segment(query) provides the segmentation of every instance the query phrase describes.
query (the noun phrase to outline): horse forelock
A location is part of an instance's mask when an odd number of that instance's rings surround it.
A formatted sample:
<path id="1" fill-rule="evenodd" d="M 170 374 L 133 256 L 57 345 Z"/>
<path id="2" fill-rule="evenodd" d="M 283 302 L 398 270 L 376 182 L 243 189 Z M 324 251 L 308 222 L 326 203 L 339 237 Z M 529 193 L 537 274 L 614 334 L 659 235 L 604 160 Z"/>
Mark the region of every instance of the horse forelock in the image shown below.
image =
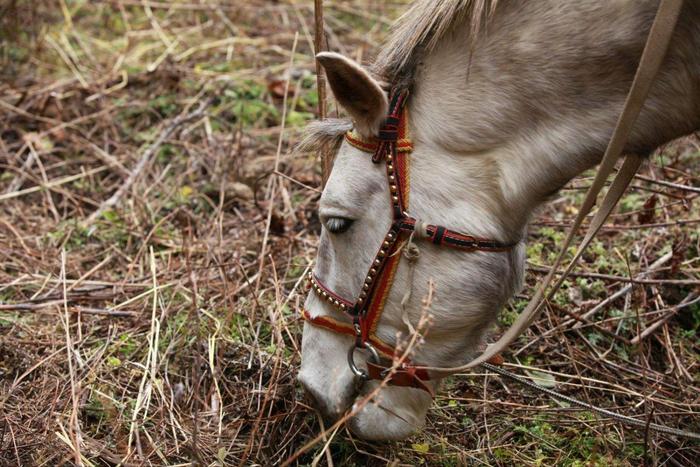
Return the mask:
<path id="1" fill-rule="evenodd" d="M 304 152 L 322 150 L 330 150 L 335 151 L 340 145 L 346 132 L 352 129 L 352 122 L 348 119 L 343 119 L 331 118 L 329 119 L 314 121 L 308 124 L 305 128 L 303 138 L 296 148 L 296 150 Z"/>

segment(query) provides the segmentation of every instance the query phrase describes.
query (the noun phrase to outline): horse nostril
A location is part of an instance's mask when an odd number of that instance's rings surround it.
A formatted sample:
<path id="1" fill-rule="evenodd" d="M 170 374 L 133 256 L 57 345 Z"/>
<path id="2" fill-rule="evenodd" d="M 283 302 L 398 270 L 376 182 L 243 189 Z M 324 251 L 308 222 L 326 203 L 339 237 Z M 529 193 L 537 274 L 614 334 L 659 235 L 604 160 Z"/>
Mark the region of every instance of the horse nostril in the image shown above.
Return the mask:
<path id="1" fill-rule="evenodd" d="M 301 384 L 304 391 L 304 396 L 306 401 L 313 407 L 318 410 L 321 410 L 321 400 L 316 393 L 304 380 L 300 378 L 299 380 Z"/>
<path id="2" fill-rule="evenodd" d="M 312 392 L 302 383 L 302 385 L 304 392 L 304 399 L 307 404 L 315 408 L 317 408 L 318 401 Z"/>

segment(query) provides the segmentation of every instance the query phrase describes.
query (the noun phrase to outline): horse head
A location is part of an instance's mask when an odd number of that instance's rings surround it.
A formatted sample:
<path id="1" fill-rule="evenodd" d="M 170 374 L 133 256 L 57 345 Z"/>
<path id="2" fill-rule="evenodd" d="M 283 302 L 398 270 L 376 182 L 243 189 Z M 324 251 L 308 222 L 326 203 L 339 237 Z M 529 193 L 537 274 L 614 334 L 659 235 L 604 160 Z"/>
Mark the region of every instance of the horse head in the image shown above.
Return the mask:
<path id="1" fill-rule="evenodd" d="M 350 59 L 330 52 L 318 55 L 335 98 L 351 119 L 319 122 L 311 126 L 307 147 L 320 142 L 335 147 L 334 166 L 319 202 L 322 227 L 311 292 L 306 302 L 299 379 L 319 410 L 328 418 L 337 419 L 351 409 L 350 429 L 367 439 L 402 439 L 422 426 L 440 378 L 425 379 L 426 389 L 409 384 L 383 385 L 379 378 L 357 383 L 376 360 L 391 360 L 391 350 L 404 345 L 413 334 L 410 360 L 424 366 L 453 366 L 471 360 L 501 309 L 521 286 L 524 272 L 524 235 L 531 212 L 567 181 L 599 161 L 628 90 L 658 2 L 556 2 L 556 8 L 548 8 L 541 2 L 418 1 L 401 21 L 377 60 L 375 76 Z M 659 75 L 626 150 L 644 152 L 700 126 L 700 63 L 699 6 L 688 1 L 665 62 L 669 65 Z M 471 248 L 444 248 L 447 237 L 477 239 Z M 401 107 L 397 109 L 397 91 L 405 91 Z M 485 29 L 481 19 L 488 12 Z M 406 257 L 410 245 L 414 257 Z"/>

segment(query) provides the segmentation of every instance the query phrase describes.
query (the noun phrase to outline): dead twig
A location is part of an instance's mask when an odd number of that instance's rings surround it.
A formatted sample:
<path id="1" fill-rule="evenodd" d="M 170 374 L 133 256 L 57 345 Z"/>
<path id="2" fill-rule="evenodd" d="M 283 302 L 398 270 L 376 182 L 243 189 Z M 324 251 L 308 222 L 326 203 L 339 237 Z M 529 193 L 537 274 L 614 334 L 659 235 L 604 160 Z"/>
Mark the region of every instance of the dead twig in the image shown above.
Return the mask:
<path id="1" fill-rule="evenodd" d="M 700 297 L 694 293 L 690 293 L 680 304 L 658 311 L 662 312 L 666 312 L 667 314 L 649 326 L 636 336 L 630 340 L 630 344 L 635 345 L 639 344 L 643 340 L 650 335 L 657 329 L 664 324 L 680 310 L 700 302 Z"/>
<path id="2" fill-rule="evenodd" d="M 659 185 L 679 190 L 684 191 L 695 193 L 700 193 L 700 187 L 696 187 L 692 186 L 675 183 L 666 181 L 653 179 L 639 174 L 636 174 L 635 178 Z"/>
<path id="3" fill-rule="evenodd" d="M 315 38 L 314 45 L 316 54 L 327 50 L 327 41 L 325 36 L 324 21 L 323 0 L 314 0 L 314 18 Z M 325 71 L 318 60 L 315 61 L 316 69 L 318 100 L 318 109 L 319 119 L 324 120 L 326 117 L 327 99 Z M 321 187 L 323 188 L 330 175 L 331 165 L 330 161 L 331 156 L 328 152 L 328 148 L 321 148 L 320 155 L 322 166 L 322 182 Z"/>
<path id="4" fill-rule="evenodd" d="M 99 315 L 118 317 L 133 317 L 138 316 L 141 314 L 135 311 L 113 310 L 102 308 L 77 306 L 73 306 L 68 310 L 73 313 L 81 313 Z M 60 301 L 49 301 L 51 302 L 39 303 L 24 303 L 0 304 L 0 311 L 5 311 L 9 312 L 16 311 L 36 311 L 55 307 L 61 303 Z"/>
<path id="5" fill-rule="evenodd" d="M 138 162 L 131 171 L 129 176 L 113 195 L 102 203 L 99 208 L 92 213 L 84 222 L 84 228 L 95 222 L 106 211 L 117 205 L 142 173 L 159 147 L 172 135 L 174 131 L 187 122 L 194 120 L 203 116 L 207 107 L 209 106 L 209 101 L 201 101 L 197 109 L 189 113 L 180 115 L 168 124 L 160 133 L 158 137 L 142 154 Z"/>
<path id="6" fill-rule="evenodd" d="M 81 452 L 82 438 L 79 419 L 79 408 L 80 386 L 76 376 L 73 362 L 75 349 L 74 350 L 70 330 L 70 324 L 71 320 L 68 311 L 66 276 L 66 253 L 64 249 L 61 252 L 61 276 L 63 280 L 63 292 L 64 296 L 63 305 L 63 322 L 65 333 L 65 339 L 71 390 L 72 409 L 70 418 L 69 429 L 71 445 L 74 452 L 75 460 L 76 465 L 82 465 L 82 457 Z"/>

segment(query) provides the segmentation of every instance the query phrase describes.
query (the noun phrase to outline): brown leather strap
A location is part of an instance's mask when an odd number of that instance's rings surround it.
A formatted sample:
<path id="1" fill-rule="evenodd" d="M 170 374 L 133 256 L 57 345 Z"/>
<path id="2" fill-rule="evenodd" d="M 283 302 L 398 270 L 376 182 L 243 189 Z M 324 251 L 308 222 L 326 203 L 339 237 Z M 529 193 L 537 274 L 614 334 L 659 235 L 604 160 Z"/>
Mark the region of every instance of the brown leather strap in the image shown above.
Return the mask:
<path id="1" fill-rule="evenodd" d="M 661 0 L 655 19 L 653 23 L 638 67 L 624 106 L 595 178 L 552 268 L 528 305 L 515 322 L 497 342 L 487 348 L 484 353 L 465 365 L 450 368 L 434 367 L 423 367 L 437 375 L 445 376 L 467 370 L 483 363 L 507 348 L 509 344 L 523 333 L 542 311 L 543 304 L 555 294 L 593 237 L 599 230 L 631 181 L 641 162 L 640 156 L 629 156 L 618 173 L 591 224 L 573 259 L 556 282 L 553 281 L 568 249 L 573 242 L 576 233 L 593 207 L 598 196 L 622 152 L 644 103 L 665 55 L 684 0 Z"/>
<path id="2" fill-rule="evenodd" d="M 429 393 L 433 398 L 435 394 L 432 385 L 428 383 L 429 377 L 427 373 L 412 366 L 404 368 L 400 368 L 393 370 L 389 367 L 376 364 L 367 360 L 368 379 L 381 381 L 388 377 L 388 384 L 392 386 L 409 387 L 423 390 Z"/>

